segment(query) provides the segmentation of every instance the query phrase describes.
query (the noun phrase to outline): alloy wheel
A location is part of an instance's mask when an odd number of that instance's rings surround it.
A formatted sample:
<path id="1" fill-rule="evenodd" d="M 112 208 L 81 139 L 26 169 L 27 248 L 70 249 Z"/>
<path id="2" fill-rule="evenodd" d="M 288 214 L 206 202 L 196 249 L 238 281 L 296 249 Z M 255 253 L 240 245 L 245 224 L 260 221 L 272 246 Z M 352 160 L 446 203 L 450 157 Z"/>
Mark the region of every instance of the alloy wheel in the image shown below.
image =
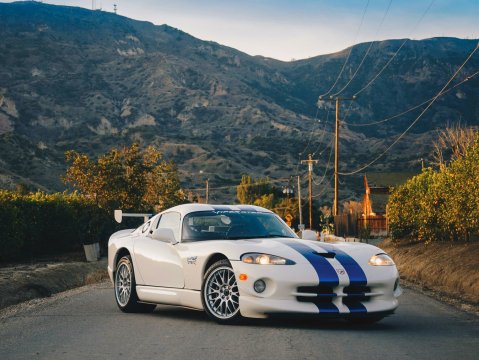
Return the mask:
<path id="1" fill-rule="evenodd" d="M 131 270 L 127 263 L 121 263 L 118 268 L 116 273 L 115 286 L 115 294 L 119 305 L 123 307 L 127 305 L 131 295 L 131 291 L 132 277 Z"/>
<path id="2" fill-rule="evenodd" d="M 220 319 L 228 319 L 233 317 L 239 312 L 239 292 L 234 273 L 230 267 L 223 266 L 216 269 L 209 275 L 206 281 L 204 296 L 205 303 L 211 313 L 216 317 Z"/>

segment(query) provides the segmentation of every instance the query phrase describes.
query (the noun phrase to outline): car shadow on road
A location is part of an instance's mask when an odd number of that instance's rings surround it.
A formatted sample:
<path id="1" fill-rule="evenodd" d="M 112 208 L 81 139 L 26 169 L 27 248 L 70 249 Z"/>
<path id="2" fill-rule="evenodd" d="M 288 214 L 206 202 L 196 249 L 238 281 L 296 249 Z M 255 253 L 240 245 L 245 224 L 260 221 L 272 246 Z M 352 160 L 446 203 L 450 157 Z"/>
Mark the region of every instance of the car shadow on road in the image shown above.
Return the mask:
<path id="1" fill-rule="evenodd" d="M 298 329 L 312 329 L 364 331 L 390 331 L 398 326 L 389 322 L 380 322 L 372 324 L 358 324 L 349 322 L 343 319 L 336 319 L 316 317 L 307 316 L 309 317 L 283 317 L 263 319 L 259 319 L 243 318 L 233 324 L 235 326 L 273 328 Z M 231 325 L 221 325 L 217 324 L 207 316 L 205 312 L 201 311 L 178 307 L 161 305 L 156 308 L 153 314 L 163 318 L 174 319 L 179 321 L 186 320 L 190 322 L 205 323 L 209 323 L 213 326 L 225 326 L 226 328 Z"/>

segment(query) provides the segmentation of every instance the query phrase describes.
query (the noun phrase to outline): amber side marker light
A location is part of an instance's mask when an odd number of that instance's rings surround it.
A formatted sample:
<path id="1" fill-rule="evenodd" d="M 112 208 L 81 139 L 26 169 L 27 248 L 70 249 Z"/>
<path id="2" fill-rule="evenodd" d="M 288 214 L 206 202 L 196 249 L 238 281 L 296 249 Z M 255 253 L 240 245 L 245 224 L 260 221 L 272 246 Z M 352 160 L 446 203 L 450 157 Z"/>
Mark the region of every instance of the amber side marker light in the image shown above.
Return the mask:
<path id="1" fill-rule="evenodd" d="M 247 274 L 240 274 L 239 276 L 239 280 L 247 280 L 248 277 Z"/>

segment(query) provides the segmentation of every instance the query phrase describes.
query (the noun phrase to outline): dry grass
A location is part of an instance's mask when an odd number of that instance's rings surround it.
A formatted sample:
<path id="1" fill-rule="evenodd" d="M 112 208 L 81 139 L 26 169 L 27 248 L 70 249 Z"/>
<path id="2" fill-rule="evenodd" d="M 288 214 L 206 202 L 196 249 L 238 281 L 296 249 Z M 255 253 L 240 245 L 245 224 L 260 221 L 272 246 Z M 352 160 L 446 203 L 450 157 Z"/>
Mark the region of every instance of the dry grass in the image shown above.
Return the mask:
<path id="1" fill-rule="evenodd" d="M 479 242 L 454 244 L 455 243 L 431 243 L 427 245 L 420 243 L 415 243 L 395 244 L 390 240 L 386 240 L 380 244 L 380 247 L 390 254 L 396 263 L 399 271 L 402 278 L 422 286 L 474 304 L 479 304 Z"/>
<path id="2" fill-rule="evenodd" d="M 90 273 L 88 273 L 85 277 L 84 284 L 87 285 L 98 283 L 104 280 L 109 279 L 109 277 L 108 273 L 106 269 L 101 269 L 94 272 Z"/>

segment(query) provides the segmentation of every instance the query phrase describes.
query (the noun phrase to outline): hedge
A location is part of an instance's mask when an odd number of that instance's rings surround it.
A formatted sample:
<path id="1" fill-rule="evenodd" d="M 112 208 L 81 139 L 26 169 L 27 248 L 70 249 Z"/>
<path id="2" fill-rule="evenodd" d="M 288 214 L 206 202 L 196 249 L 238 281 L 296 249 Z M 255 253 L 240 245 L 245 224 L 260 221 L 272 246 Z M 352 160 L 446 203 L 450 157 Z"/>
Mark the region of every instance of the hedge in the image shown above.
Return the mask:
<path id="1" fill-rule="evenodd" d="M 392 193 L 388 203 L 388 210 L 389 222 L 392 235 L 395 239 L 410 237 L 426 242 L 439 240 L 446 241 L 468 241 L 474 239 L 479 239 L 479 134 L 476 134 L 474 142 L 468 147 L 464 155 L 437 170 L 429 168 L 424 170 L 421 174 L 411 179 Z"/>
<path id="2" fill-rule="evenodd" d="M 65 193 L 46 194 L 41 192 L 25 195 L 5 190 L 0 190 L 0 261 L 6 261 L 28 259 L 47 254 L 56 254 L 80 249 L 83 244 L 99 242 L 105 245 L 110 234 L 114 232 L 118 227 L 113 220 L 113 216 L 83 197 L 75 193 L 71 194 Z"/>

